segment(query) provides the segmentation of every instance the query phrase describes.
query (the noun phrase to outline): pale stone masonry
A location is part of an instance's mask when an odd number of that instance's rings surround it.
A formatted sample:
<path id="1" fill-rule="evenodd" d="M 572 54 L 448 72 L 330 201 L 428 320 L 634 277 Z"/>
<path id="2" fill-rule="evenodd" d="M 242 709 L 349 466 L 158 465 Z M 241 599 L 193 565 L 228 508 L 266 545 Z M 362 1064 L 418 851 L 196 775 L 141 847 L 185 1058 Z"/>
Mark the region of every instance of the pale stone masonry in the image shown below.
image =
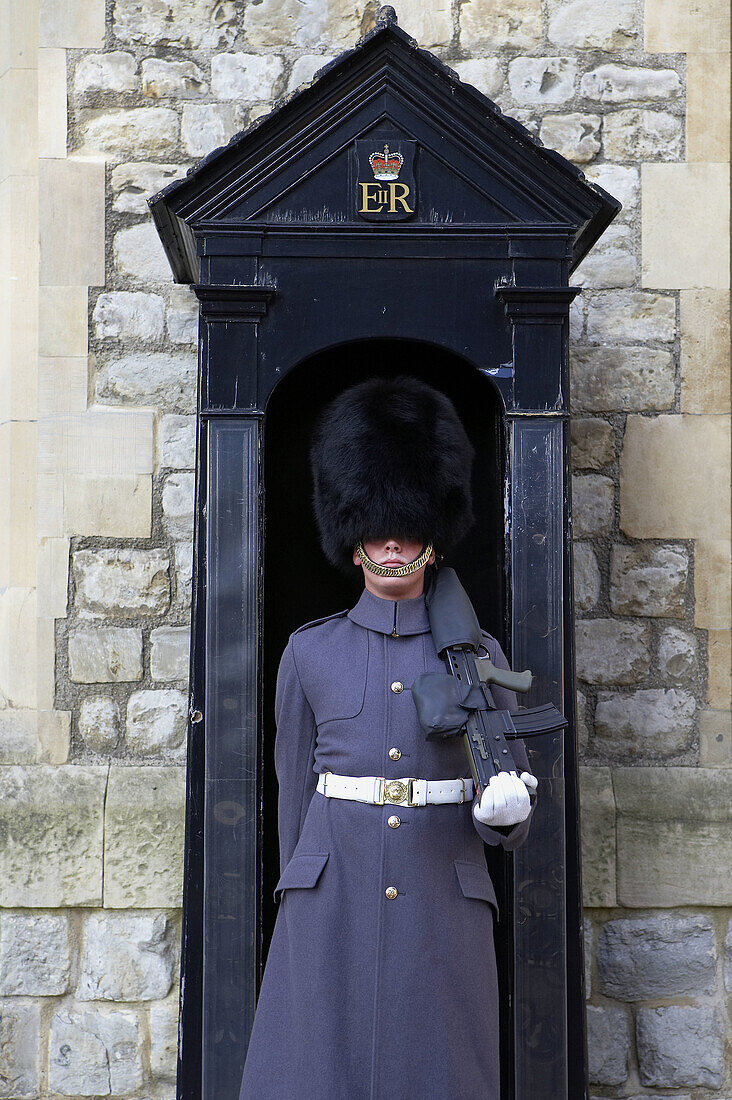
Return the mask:
<path id="1" fill-rule="evenodd" d="M 5 127 L 0 176 L 3 329 L 0 572 L 0 1016 L 0 1097 L 34 1100 L 88 1095 L 171 1100 L 175 1080 L 195 439 L 196 307 L 189 288 L 175 286 L 144 201 L 312 76 L 373 24 L 376 4 L 229 0 L 0 0 L 0 109 Z M 729 265 L 729 5 L 722 0 L 506 0 L 404 0 L 396 5 L 401 26 L 621 201 L 624 209 L 573 277 L 585 290 L 572 307 L 573 488 L 590 1076 L 596 1095 L 716 1100 L 732 1098 L 732 1063 L 724 1061 L 725 991 L 732 991 L 731 707 Z"/>

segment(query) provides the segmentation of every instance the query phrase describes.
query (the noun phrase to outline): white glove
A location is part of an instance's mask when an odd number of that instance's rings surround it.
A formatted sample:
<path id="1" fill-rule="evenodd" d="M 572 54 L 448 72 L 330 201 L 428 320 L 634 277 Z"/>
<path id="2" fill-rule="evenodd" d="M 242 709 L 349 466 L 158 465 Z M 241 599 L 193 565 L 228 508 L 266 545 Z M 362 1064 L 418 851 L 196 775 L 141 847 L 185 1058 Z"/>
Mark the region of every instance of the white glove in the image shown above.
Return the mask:
<path id="1" fill-rule="evenodd" d="M 484 789 L 473 811 L 476 819 L 482 823 L 491 826 L 508 826 L 520 823 L 528 817 L 531 809 L 530 792 L 536 791 L 538 784 L 536 777 L 525 771 L 518 777 L 515 772 L 502 772 L 490 779 L 488 787 Z"/>

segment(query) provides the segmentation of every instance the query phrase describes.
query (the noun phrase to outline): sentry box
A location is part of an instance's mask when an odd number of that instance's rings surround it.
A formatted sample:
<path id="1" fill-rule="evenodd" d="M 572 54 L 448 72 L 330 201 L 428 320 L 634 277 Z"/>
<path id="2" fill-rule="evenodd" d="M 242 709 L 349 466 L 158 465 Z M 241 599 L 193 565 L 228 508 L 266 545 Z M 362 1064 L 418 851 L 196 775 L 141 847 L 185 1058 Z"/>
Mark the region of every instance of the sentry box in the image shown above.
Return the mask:
<path id="1" fill-rule="evenodd" d="M 532 669 L 535 683 L 523 705 L 552 701 L 569 717 L 569 731 L 527 742 L 541 792 L 528 842 L 515 853 L 486 850 L 503 914 L 496 930 L 502 1001 L 502 1075 L 504 1100 L 585 1100 L 586 1083 L 570 517 L 568 314 L 577 290 L 569 276 L 620 209 L 620 204 L 554 151 L 541 147 L 527 131 L 398 29 L 392 9 L 383 9 L 375 29 L 294 95 L 149 202 L 176 281 L 192 285 L 200 302 L 197 492 L 178 1083 L 178 1100 L 236 1100 L 274 913 L 272 893 L 278 874 L 273 702 L 276 669 L 289 633 L 304 622 L 353 605 L 359 593 L 326 564 L 316 540 L 307 457 L 309 430 L 321 407 L 343 388 L 373 374 L 410 373 L 443 390 L 453 401 L 477 451 L 473 488 L 478 524 L 453 561 L 485 627 L 499 638 L 515 669 Z"/>

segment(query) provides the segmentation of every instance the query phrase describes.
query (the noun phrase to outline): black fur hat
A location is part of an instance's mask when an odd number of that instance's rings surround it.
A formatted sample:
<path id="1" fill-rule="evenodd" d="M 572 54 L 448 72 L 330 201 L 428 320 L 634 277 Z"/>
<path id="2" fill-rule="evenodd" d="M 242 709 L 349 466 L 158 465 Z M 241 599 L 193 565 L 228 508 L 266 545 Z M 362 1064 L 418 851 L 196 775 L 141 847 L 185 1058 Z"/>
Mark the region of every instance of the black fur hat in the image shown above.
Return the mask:
<path id="1" fill-rule="evenodd" d="M 324 411 L 316 425 L 310 454 L 314 485 L 314 508 L 324 554 L 335 565 L 351 571 L 354 546 L 360 541 L 392 537 L 433 543 L 437 551 L 445 555 L 459 542 L 473 523 L 470 483 L 473 449 L 452 402 L 442 393 L 414 377 L 402 376 L 391 378 L 373 378 L 344 390 Z"/>

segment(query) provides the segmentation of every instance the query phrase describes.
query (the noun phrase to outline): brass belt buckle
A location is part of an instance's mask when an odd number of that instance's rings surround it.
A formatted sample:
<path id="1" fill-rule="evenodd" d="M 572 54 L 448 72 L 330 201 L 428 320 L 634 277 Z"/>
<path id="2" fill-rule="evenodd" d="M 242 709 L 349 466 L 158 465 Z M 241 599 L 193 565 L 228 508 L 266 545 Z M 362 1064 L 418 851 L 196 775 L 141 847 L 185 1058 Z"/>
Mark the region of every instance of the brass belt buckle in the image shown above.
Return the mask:
<path id="1" fill-rule="evenodd" d="M 408 795 L 408 784 L 398 780 L 385 781 L 384 793 L 385 799 L 392 803 L 397 804 L 403 803 Z"/>

